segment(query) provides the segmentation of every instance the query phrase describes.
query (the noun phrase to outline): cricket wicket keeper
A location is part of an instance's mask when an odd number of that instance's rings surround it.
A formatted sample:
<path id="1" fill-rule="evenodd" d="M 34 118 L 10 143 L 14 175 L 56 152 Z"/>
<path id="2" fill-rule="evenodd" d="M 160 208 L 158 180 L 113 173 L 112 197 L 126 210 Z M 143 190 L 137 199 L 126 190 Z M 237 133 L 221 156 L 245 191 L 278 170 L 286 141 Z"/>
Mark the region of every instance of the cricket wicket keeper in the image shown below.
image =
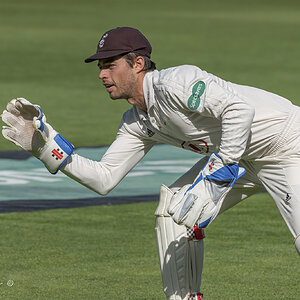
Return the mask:
<path id="1" fill-rule="evenodd" d="M 96 60 L 100 71 L 99 78 L 111 99 L 125 99 L 133 106 L 123 116 L 116 138 L 100 161 L 94 161 L 73 153 L 73 145 L 51 127 L 40 107 L 23 98 L 14 99 L 9 102 L 1 117 L 5 125 L 2 130 L 3 137 L 28 151 L 44 163 L 47 169 L 54 174 L 60 170 L 68 176 L 101 195 L 109 193 L 148 152 L 157 143 L 165 143 L 204 155 L 192 168 L 169 187 L 162 184 L 159 203 L 155 213 L 157 242 L 164 292 L 168 300 L 203 300 L 200 290 L 203 261 L 203 230 L 221 213 L 255 193 L 266 190 L 274 200 L 293 237 L 296 249 L 300 254 L 300 108 L 281 96 L 253 87 L 231 83 L 192 65 L 183 65 L 158 71 L 150 58 L 152 50 L 150 43 L 139 30 L 128 27 L 118 27 L 105 32 L 98 43 L 96 53 L 84 61 L 88 63 Z"/>

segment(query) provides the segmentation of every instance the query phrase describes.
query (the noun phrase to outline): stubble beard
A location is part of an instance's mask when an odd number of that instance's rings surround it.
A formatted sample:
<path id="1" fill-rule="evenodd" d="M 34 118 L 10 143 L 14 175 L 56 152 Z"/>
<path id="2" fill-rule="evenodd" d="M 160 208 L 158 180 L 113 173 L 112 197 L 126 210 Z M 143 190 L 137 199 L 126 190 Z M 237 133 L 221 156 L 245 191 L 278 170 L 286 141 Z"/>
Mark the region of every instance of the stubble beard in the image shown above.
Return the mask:
<path id="1" fill-rule="evenodd" d="M 114 91 L 112 91 L 109 95 L 112 100 L 123 99 L 127 100 L 134 97 L 134 92 L 136 88 L 136 81 L 134 76 L 130 75 L 127 78 L 126 83 L 125 83 L 123 88 L 116 85 L 114 85 L 114 89 L 116 89 L 115 94 L 114 96 Z"/>

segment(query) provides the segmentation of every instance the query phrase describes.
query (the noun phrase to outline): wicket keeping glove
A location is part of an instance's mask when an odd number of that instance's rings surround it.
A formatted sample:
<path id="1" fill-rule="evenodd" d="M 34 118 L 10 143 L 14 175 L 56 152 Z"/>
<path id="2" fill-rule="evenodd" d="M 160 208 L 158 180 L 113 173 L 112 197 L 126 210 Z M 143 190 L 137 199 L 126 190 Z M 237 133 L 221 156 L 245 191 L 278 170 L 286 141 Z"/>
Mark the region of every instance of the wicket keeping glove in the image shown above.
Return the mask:
<path id="1" fill-rule="evenodd" d="M 56 174 L 61 167 L 73 152 L 74 146 L 66 140 L 58 133 L 46 122 L 46 118 L 41 109 L 38 105 L 34 105 L 24 98 L 18 98 L 10 101 L 0 117 L 7 126 L 2 126 L 2 136 L 25 150 L 30 152 L 44 163 L 46 167 L 52 174 Z"/>
<path id="2" fill-rule="evenodd" d="M 227 194 L 228 194 L 236 180 L 245 174 L 246 170 L 240 167 L 236 164 L 224 165 L 221 158 L 216 153 L 212 153 L 209 158 L 207 163 L 200 172 L 193 184 L 189 184 L 183 187 L 173 195 L 168 211 L 169 213 L 177 224 L 183 224 L 191 229 L 197 224 L 199 228 L 203 228 L 209 225 L 219 213 L 221 206 Z"/>

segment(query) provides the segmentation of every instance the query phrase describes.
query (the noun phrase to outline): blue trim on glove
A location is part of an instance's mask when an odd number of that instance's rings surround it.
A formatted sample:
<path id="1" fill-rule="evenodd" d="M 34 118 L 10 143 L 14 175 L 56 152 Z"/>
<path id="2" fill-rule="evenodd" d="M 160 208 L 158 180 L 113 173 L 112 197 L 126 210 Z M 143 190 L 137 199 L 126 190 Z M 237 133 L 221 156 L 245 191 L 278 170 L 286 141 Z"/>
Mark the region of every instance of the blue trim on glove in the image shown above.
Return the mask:
<path id="1" fill-rule="evenodd" d="M 69 156 L 73 153 L 74 147 L 71 143 L 64 138 L 58 133 L 54 138 L 54 141 L 60 146 L 62 150 L 68 154 Z"/>
<path id="2" fill-rule="evenodd" d="M 74 148 L 74 146 L 62 136 L 58 133 L 54 138 L 54 140 L 61 149 L 68 155 L 64 161 L 62 162 L 58 168 L 55 173 L 51 173 L 53 174 L 57 174 L 58 172 L 64 164 L 68 158 L 72 155 Z"/>
<path id="3" fill-rule="evenodd" d="M 232 165 L 227 165 L 219 169 L 213 173 L 209 175 L 206 176 L 206 178 L 208 178 L 216 180 L 230 180 L 230 179 L 238 177 L 239 168 L 237 164 L 230 164 Z"/>
<path id="4" fill-rule="evenodd" d="M 44 114 L 40 106 L 36 105 L 37 109 L 38 108 L 40 112 L 40 117 L 38 119 L 40 122 L 40 126 L 39 130 L 44 131 L 45 125 L 43 121 L 42 120 L 42 119 L 44 115 Z"/>
<path id="5" fill-rule="evenodd" d="M 240 167 L 235 163 L 233 164 L 227 165 L 219 169 L 213 173 L 211 174 L 206 176 L 205 178 L 218 181 L 232 181 L 230 185 L 230 187 L 232 187 L 236 180 L 245 174 L 246 171 L 245 171 L 239 175 L 239 173 Z M 198 184 L 203 179 L 202 172 L 200 175 L 195 181 L 187 190 L 185 194 L 189 191 L 194 188 L 194 186 Z M 217 153 L 213 152 L 211 155 L 213 154 L 217 156 L 217 157 L 221 159 L 221 158 Z M 203 171 L 207 165 L 209 161 L 209 158 L 208 160 L 202 169 Z"/>
<path id="6" fill-rule="evenodd" d="M 211 219 L 211 216 L 210 218 L 203 222 L 198 224 L 198 228 L 201 228 L 202 229 L 206 227 L 209 223 Z"/>

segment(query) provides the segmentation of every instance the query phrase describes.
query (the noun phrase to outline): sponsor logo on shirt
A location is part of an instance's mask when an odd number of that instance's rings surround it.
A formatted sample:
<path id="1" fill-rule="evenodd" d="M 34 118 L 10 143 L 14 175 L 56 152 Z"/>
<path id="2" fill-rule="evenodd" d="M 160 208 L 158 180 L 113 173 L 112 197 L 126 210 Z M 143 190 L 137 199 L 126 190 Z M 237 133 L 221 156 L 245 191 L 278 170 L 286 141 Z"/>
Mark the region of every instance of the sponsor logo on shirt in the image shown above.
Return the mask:
<path id="1" fill-rule="evenodd" d="M 200 103 L 200 99 L 201 95 L 203 95 L 205 88 L 205 84 L 203 81 L 199 81 L 193 86 L 192 90 L 192 94 L 189 98 L 188 101 L 188 105 L 189 109 L 194 110 L 195 110 L 199 107 Z"/>
<path id="2" fill-rule="evenodd" d="M 209 147 L 206 141 L 199 139 L 200 140 L 188 141 L 184 141 L 181 143 L 181 147 L 184 149 L 186 149 L 195 152 L 203 154 L 204 153 L 208 153 L 209 151 Z"/>

